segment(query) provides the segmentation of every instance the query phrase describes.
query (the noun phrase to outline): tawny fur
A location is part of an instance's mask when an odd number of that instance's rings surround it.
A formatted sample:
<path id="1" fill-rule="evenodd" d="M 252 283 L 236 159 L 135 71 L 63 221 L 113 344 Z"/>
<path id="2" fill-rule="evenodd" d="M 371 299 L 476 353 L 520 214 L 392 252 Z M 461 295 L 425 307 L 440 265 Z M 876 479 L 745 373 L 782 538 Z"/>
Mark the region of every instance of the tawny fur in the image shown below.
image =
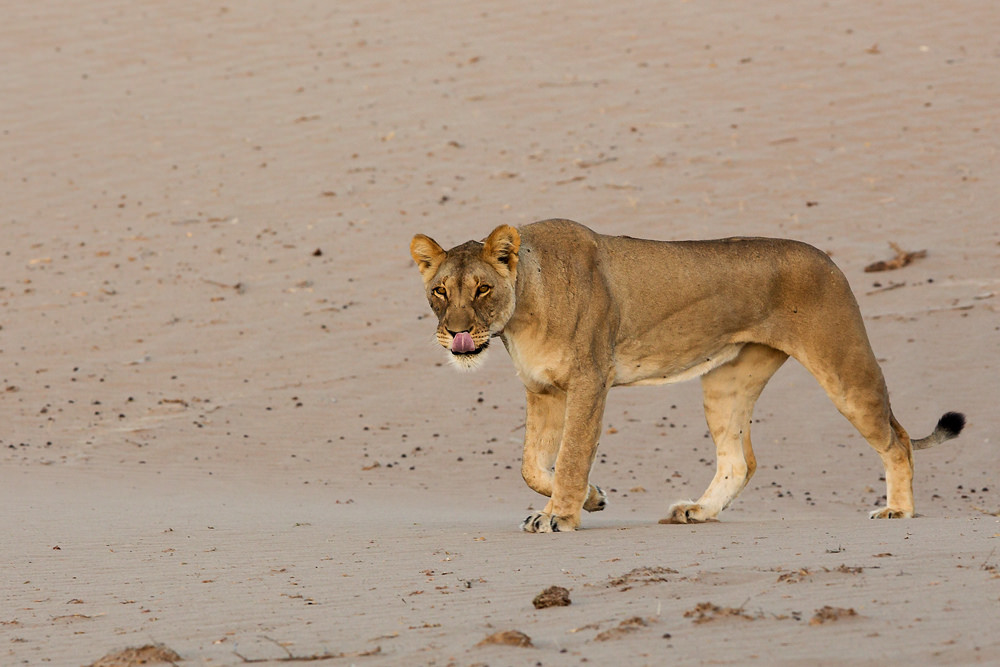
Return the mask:
<path id="1" fill-rule="evenodd" d="M 781 239 L 739 238 L 705 241 L 665 242 L 601 235 L 569 220 L 549 220 L 521 227 L 498 226 L 483 243 L 471 241 L 446 251 L 424 234 L 413 237 L 411 253 L 421 272 L 429 302 L 438 318 L 437 339 L 460 369 L 478 368 L 492 337 L 501 338 L 527 391 L 527 415 L 522 474 L 529 487 L 551 499 L 543 510 L 526 518 L 521 527 L 528 532 L 574 531 L 580 524 L 581 510 L 596 511 L 605 508 L 606 494 L 588 480 L 598 444 L 607 393 L 612 386 L 672 383 L 697 377 L 702 379 L 706 419 L 717 449 L 717 473 L 700 499 L 675 503 L 662 523 L 714 521 L 746 485 L 757 466 L 749 436 L 753 406 L 770 377 L 790 355 L 811 371 L 839 410 L 879 454 L 886 470 L 887 506 L 870 513 L 873 518 L 913 517 L 913 449 L 932 446 L 958 435 L 965 421 L 959 413 L 947 413 L 929 437 L 913 442 L 893 416 L 882 372 L 873 354 L 856 301 L 843 274 L 824 253 L 804 243 Z M 476 351 L 457 354 L 450 351 L 457 333 L 470 334 Z"/>

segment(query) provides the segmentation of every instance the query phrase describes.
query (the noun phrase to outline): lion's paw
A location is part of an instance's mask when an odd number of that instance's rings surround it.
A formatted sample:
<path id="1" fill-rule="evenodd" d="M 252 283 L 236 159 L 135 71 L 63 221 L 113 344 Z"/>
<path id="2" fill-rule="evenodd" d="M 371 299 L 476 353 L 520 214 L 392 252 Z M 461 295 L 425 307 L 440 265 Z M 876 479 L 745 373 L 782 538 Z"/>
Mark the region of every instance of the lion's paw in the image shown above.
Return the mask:
<path id="1" fill-rule="evenodd" d="M 667 517 L 660 519 L 659 523 L 664 524 L 677 524 L 700 523 L 718 520 L 713 516 L 709 515 L 703 506 L 689 501 L 676 503 L 669 508 L 669 513 Z"/>
<path id="2" fill-rule="evenodd" d="M 521 524 L 521 529 L 526 532 L 537 533 L 562 532 L 570 532 L 576 530 L 576 525 L 567 517 L 562 517 L 542 512 L 537 512 L 526 517 Z"/>
<path id="3" fill-rule="evenodd" d="M 601 488 L 595 485 L 592 485 L 587 499 L 583 506 L 583 509 L 589 512 L 595 512 L 604 510 L 607 505 L 607 495 Z"/>
<path id="4" fill-rule="evenodd" d="M 891 519 L 912 518 L 914 513 L 887 507 L 884 507 L 871 512 L 869 516 L 872 519 Z"/>

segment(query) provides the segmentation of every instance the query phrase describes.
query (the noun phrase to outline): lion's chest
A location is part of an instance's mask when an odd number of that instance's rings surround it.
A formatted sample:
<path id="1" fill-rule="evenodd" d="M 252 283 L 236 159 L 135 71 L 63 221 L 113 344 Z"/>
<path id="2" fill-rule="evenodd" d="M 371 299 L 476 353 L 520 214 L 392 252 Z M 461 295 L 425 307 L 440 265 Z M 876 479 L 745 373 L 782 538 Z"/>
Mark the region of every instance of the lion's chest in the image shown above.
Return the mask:
<path id="1" fill-rule="evenodd" d="M 503 341 L 512 361 L 518 376 L 529 390 L 537 391 L 548 387 L 559 386 L 562 380 L 559 376 L 558 370 L 563 364 L 563 352 L 534 340 L 509 336 L 504 336 Z"/>

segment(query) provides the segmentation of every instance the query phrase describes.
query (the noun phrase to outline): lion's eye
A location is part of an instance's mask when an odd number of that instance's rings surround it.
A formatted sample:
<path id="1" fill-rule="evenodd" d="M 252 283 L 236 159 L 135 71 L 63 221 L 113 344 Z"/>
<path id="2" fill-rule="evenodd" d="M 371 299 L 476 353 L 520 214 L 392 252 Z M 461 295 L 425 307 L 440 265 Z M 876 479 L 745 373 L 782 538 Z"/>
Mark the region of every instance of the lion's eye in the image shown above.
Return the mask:
<path id="1" fill-rule="evenodd" d="M 442 286 L 438 286 L 433 289 L 432 292 L 434 295 L 440 298 L 446 298 L 447 294 L 446 289 Z"/>
<path id="2" fill-rule="evenodd" d="M 491 291 L 490 285 L 480 284 L 476 291 L 477 296 L 483 296 L 487 294 Z"/>

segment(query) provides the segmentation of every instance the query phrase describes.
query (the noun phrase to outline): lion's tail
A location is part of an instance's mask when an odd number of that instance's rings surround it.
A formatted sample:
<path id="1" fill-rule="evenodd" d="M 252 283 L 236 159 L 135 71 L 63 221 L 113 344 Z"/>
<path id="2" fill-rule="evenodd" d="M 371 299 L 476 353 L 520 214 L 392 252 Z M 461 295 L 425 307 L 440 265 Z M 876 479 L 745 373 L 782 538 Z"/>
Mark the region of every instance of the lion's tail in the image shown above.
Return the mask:
<path id="1" fill-rule="evenodd" d="M 964 427 L 966 422 L 965 417 L 962 413 L 952 412 L 946 412 L 939 420 L 933 432 L 928 436 L 924 438 L 912 441 L 913 450 L 929 448 L 942 443 L 958 436 Z"/>

